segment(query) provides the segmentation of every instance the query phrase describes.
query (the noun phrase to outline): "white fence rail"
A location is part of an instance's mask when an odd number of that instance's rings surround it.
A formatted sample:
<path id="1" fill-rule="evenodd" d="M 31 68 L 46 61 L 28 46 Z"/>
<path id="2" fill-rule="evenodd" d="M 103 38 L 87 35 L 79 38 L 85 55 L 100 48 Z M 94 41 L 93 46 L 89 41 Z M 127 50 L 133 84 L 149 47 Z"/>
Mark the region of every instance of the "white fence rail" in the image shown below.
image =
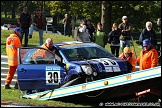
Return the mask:
<path id="1" fill-rule="evenodd" d="M 5 84 L 5 82 L 8 71 L 9 68 L 8 67 L 7 56 L 1 55 L 1 86 L 4 86 Z M 11 87 L 15 87 L 14 86 L 16 82 L 17 73 L 15 73 L 15 74 L 10 85 Z"/>

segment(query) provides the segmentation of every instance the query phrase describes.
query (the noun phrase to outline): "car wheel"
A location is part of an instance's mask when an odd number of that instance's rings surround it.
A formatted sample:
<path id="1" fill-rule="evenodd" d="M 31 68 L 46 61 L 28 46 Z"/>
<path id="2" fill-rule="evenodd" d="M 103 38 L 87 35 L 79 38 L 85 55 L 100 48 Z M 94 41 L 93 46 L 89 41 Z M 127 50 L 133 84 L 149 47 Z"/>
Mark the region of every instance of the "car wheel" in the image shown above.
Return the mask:
<path id="1" fill-rule="evenodd" d="M 26 91 L 21 91 L 21 93 L 26 95 L 31 94 L 32 94 L 32 90 L 24 90 Z"/>
<path id="2" fill-rule="evenodd" d="M 93 77 L 91 75 L 89 78 L 88 76 L 85 80 L 85 82 L 89 82 L 94 81 Z"/>
<path id="3" fill-rule="evenodd" d="M 46 90 L 27 90 L 25 91 L 20 91 L 24 94 L 27 95 L 39 92 L 42 92 Z"/>

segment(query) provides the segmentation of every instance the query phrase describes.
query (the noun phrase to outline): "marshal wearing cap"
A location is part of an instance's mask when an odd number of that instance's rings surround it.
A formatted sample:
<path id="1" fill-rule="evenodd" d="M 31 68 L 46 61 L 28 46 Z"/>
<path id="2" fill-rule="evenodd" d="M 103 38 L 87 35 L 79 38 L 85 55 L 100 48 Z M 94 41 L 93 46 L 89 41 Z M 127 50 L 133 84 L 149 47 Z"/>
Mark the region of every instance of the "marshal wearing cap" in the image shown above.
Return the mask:
<path id="1" fill-rule="evenodd" d="M 145 39 L 144 41 L 143 39 L 143 47 L 145 47 L 149 45 L 150 44 L 150 40 L 149 39 Z"/>
<path id="2" fill-rule="evenodd" d="M 13 29 L 14 32 L 19 31 L 20 32 L 24 32 L 20 29 L 22 28 L 17 27 Z"/>
<path id="3" fill-rule="evenodd" d="M 130 53 L 131 51 L 132 50 L 128 47 L 125 47 L 124 49 L 124 53 Z"/>

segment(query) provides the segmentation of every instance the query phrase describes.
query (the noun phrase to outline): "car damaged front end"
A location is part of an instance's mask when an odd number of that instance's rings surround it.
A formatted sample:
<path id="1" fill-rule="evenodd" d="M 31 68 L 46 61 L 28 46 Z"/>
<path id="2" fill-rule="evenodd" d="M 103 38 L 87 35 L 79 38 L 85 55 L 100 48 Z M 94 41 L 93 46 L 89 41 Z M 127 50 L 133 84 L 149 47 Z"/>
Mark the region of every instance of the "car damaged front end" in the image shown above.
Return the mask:
<path id="1" fill-rule="evenodd" d="M 116 57 L 103 48 L 98 45 L 94 43 L 83 43 L 79 44 L 77 43 L 78 44 L 62 45 L 59 46 L 63 56 L 63 58 L 65 61 L 67 71 L 65 81 L 66 82 L 73 79 L 77 77 L 81 77 L 79 78 L 82 79 L 82 82 L 87 82 L 105 78 L 112 77 L 114 76 L 123 74 L 128 72 L 127 66 L 126 62 Z M 74 75 L 75 77 L 72 76 Z"/>
<path id="2" fill-rule="evenodd" d="M 67 75 L 68 76 L 70 76 L 65 80 L 69 81 L 67 79 L 70 79 L 71 76 L 75 74 L 75 76 L 76 74 L 78 78 L 79 77 L 84 81 L 82 82 L 87 82 L 97 80 L 106 78 L 115 76 L 123 74 L 128 72 L 127 69 L 126 62 L 116 58 L 104 58 L 100 59 L 96 59 L 80 61 L 71 61 L 71 63 L 67 64 L 67 70 L 68 68 Z M 114 59 L 116 60 L 113 60 Z"/>

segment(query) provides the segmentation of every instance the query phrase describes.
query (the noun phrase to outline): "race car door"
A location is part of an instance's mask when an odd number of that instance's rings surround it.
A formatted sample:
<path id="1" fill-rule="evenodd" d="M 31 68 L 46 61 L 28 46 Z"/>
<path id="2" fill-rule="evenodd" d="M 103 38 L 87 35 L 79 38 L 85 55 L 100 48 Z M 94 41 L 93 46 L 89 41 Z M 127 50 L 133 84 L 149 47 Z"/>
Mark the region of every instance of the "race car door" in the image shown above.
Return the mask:
<path id="1" fill-rule="evenodd" d="M 18 52 L 19 58 L 19 62 L 17 70 L 18 81 L 19 89 L 23 91 L 24 90 L 46 90 L 56 88 L 58 88 L 62 82 L 61 82 L 63 77 L 64 79 L 64 74 L 65 70 L 64 68 L 60 66 L 55 63 L 55 54 L 50 51 L 47 50 L 43 48 L 34 47 L 36 48 L 19 48 Z"/>

